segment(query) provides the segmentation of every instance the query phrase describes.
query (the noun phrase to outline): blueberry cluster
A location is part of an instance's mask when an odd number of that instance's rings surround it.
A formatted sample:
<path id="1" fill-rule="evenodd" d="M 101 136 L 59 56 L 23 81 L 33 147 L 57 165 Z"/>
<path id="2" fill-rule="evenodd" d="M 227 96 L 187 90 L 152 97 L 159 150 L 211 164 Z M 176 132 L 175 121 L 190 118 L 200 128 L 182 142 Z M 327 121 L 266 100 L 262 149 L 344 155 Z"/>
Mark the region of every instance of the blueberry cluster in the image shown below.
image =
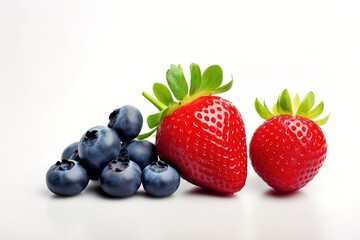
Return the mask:
<path id="1" fill-rule="evenodd" d="M 74 142 L 65 148 L 62 154 L 61 159 L 49 168 L 46 175 L 46 183 L 49 190 L 55 194 L 63 196 L 72 196 L 81 193 L 87 186 L 90 180 L 99 180 L 102 191 L 112 197 L 128 197 L 135 194 L 142 184 L 145 191 L 150 195 L 156 197 L 163 197 L 168 196 L 175 192 L 178 188 L 180 183 L 180 176 L 177 170 L 160 159 L 157 155 L 155 145 L 147 140 L 135 140 L 141 130 L 143 122 L 143 118 L 140 112 L 136 107 L 129 105 L 125 105 L 113 111 L 109 117 L 109 122 L 107 126 L 96 126 L 86 131 L 78 142 Z"/>

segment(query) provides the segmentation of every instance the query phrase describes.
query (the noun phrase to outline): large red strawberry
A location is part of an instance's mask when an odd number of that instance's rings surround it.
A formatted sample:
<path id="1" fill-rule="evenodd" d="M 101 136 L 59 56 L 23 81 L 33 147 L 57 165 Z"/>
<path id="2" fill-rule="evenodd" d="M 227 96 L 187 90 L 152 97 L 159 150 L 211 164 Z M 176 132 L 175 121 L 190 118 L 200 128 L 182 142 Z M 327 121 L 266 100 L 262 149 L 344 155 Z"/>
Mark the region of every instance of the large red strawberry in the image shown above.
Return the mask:
<path id="1" fill-rule="evenodd" d="M 329 115 L 319 120 L 311 120 L 320 116 L 324 108 L 323 102 L 319 103 L 314 109 L 315 98 L 313 93 L 309 92 L 301 102 L 297 94 L 292 102 L 287 90 L 285 89 L 279 97 L 277 102 L 272 109 L 272 113 L 265 104 L 261 104 L 257 98 L 255 104 L 256 109 L 260 116 L 266 120 L 261 126 L 257 128 L 250 142 L 250 147 L 249 152 L 252 166 L 258 175 L 270 186 L 276 190 L 282 192 L 288 192 L 295 191 L 303 187 L 316 176 L 326 157 L 327 149 L 327 145 L 325 137 L 319 125 L 325 124 L 327 122 Z"/>
<path id="2" fill-rule="evenodd" d="M 160 112 L 148 117 L 148 126 L 154 129 L 148 134 L 141 135 L 140 138 L 146 137 L 156 131 L 156 146 L 158 153 L 163 159 L 176 167 L 180 172 L 183 178 L 196 185 L 219 193 L 232 194 L 242 189 L 245 183 L 247 174 L 247 151 L 244 124 L 239 112 L 231 102 L 220 97 L 212 95 L 224 92 L 230 89 L 233 81 L 221 86 L 223 76 L 222 69 L 216 65 L 208 67 L 202 74 L 198 65 L 190 64 L 191 79 L 190 90 L 189 89 L 181 66 L 172 65 L 166 74 L 167 81 L 171 91 L 163 84 L 155 83 L 153 89 L 156 99 L 144 92 L 144 96 L 157 106 Z M 178 101 L 173 101 L 173 94 Z"/>

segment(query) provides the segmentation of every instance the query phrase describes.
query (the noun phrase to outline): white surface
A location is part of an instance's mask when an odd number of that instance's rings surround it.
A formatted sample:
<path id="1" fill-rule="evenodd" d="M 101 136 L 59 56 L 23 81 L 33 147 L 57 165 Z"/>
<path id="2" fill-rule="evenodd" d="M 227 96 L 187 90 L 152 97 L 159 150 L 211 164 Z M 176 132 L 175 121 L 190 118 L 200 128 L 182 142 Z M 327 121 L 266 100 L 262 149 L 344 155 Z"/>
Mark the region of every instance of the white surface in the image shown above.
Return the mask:
<path id="1" fill-rule="evenodd" d="M 358 152 L 359 137 L 358 87 L 354 86 L 360 77 L 360 4 L 358 0 L 320 1 L 90 1 L 10 1 L 0 1 L 0 44 L 1 162 L 0 239 L 252 239 L 256 240 L 265 239 L 360 239 L 359 221 L 360 215 L 358 170 L 360 166 Z M 165 82 L 165 72 L 171 63 L 182 64 L 186 72 L 191 62 L 197 62 L 203 69 L 213 63 L 223 67 L 225 82 L 233 76 L 235 82 L 231 91 L 223 95 L 237 106 L 245 120 L 248 142 L 256 127 L 262 123 L 253 106 L 255 96 L 272 103 L 285 86 L 294 95 L 296 91 L 302 96 L 312 89 L 319 100 L 325 100 L 325 112 L 331 112 L 330 120 L 323 128 L 329 144 L 328 156 L 318 176 L 298 193 L 285 197 L 275 196 L 255 174 L 250 165 L 247 183 L 242 191 L 229 198 L 210 195 L 183 181 L 178 191 L 171 198 L 159 199 L 148 198 L 141 189 L 136 196 L 126 199 L 113 200 L 101 197 L 94 182 L 81 195 L 71 198 L 59 198 L 49 192 L 45 184 L 45 175 L 48 168 L 59 159 L 63 148 L 80 137 L 90 127 L 108 122 L 108 115 L 114 109 L 125 104 L 134 104 L 147 116 L 156 109 L 140 95 L 143 90 L 150 92 L 154 81 Z"/>

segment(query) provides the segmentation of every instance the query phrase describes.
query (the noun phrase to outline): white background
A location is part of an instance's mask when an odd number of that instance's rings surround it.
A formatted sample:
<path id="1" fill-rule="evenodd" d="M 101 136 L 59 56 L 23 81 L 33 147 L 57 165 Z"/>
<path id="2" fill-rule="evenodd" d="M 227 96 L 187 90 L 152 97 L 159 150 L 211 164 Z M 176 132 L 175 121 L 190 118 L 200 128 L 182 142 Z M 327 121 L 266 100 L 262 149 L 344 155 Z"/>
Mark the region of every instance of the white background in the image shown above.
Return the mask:
<path id="1" fill-rule="evenodd" d="M 0 210 L 0 239 L 7 239 L 262 239 L 360 239 L 359 154 L 358 104 L 360 69 L 360 2 L 356 0 L 298 1 L 187 1 L 73 1 L 40 1 L 0 0 L 0 72 L 1 136 L 0 171 L 1 187 Z M 256 97 L 273 103 L 281 91 L 286 87 L 293 96 L 297 91 L 302 97 L 310 90 L 315 92 L 318 101 L 325 100 L 325 113 L 331 113 L 330 121 L 322 127 L 329 145 L 328 156 L 323 167 L 314 180 L 297 193 L 287 196 L 278 196 L 255 174 L 250 164 L 246 186 L 231 198 L 211 195 L 182 180 L 178 191 L 169 198 L 155 199 L 147 197 L 142 189 L 133 197 L 126 199 L 109 199 L 99 195 L 97 183 L 93 183 L 79 196 L 68 198 L 55 197 L 45 186 L 46 170 L 59 159 L 62 151 L 69 144 L 78 140 L 87 129 L 96 125 L 106 125 L 110 111 L 127 103 L 139 108 L 145 117 L 156 110 L 140 93 L 144 90 L 150 92 L 154 82 L 165 82 L 165 72 L 171 64 L 182 64 L 187 75 L 191 62 L 198 63 L 203 68 L 218 63 L 224 70 L 224 82 L 234 78 L 233 88 L 223 95 L 237 106 L 245 121 L 248 143 L 253 132 L 262 122 L 255 112 L 253 104 Z"/>

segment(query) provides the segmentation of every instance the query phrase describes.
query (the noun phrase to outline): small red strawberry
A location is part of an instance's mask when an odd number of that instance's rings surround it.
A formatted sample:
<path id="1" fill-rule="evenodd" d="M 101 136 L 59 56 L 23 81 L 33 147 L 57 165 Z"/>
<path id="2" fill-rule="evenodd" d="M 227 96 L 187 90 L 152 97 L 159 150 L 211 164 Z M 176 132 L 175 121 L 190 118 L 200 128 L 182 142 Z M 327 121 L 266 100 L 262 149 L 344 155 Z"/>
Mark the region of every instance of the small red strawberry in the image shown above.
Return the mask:
<path id="1" fill-rule="evenodd" d="M 327 149 L 327 145 L 325 137 L 319 125 L 325 124 L 329 117 L 329 115 L 319 120 L 311 120 L 320 116 L 324 108 L 323 101 L 314 108 L 315 98 L 313 92 L 308 93 L 301 102 L 297 94 L 292 102 L 287 90 L 285 89 L 279 97 L 271 112 L 267 107 L 265 103 L 261 104 L 257 98 L 255 102 L 255 106 L 258 113 L 262 118 L 266 120 L 261 126 L 257 128 L 250 142 L 250 146 L 249 153 L 252 165 L 256 173 L 271 187 L 280 192 L 288 192 L 295 191 L 303 187 L 316 176 L 326 157 Z"/>
<path id="2" fill-rule="evenodd" d="M 247 173 L 247 150 L 244 123 L 239 112 L 231 102 L 220 97 L 212 95 L 224 92 L 230 89 L 232 85 L 232 80 L 221 87 L 223 76 L 222 69 L 216 65 L 208 67 L 202 74 L 198 65 L 190 64 L 191 79 L 190 90 L 189 89 L 181 66 L 172 65 L 166 74 L 167 81 L 171 91 L 164 85 L 156 82 L 153 87 L 155 98 L 144 92 L 143 95 L 153 103 L 161 112 L 149 116 L 147 120 L 149 127 L 154 129 L 149 133 L 141 135 L 140 139 L 148 136 L 156 131 L 156 147 L 159 154 L 164 160 L 173 165 L 179 170 L 183 178 L 196 185 L 220 193 L 231 194 L 241 190 L 245 184 Z M 178 101 L 173 101 L 173 94 Z"/>

